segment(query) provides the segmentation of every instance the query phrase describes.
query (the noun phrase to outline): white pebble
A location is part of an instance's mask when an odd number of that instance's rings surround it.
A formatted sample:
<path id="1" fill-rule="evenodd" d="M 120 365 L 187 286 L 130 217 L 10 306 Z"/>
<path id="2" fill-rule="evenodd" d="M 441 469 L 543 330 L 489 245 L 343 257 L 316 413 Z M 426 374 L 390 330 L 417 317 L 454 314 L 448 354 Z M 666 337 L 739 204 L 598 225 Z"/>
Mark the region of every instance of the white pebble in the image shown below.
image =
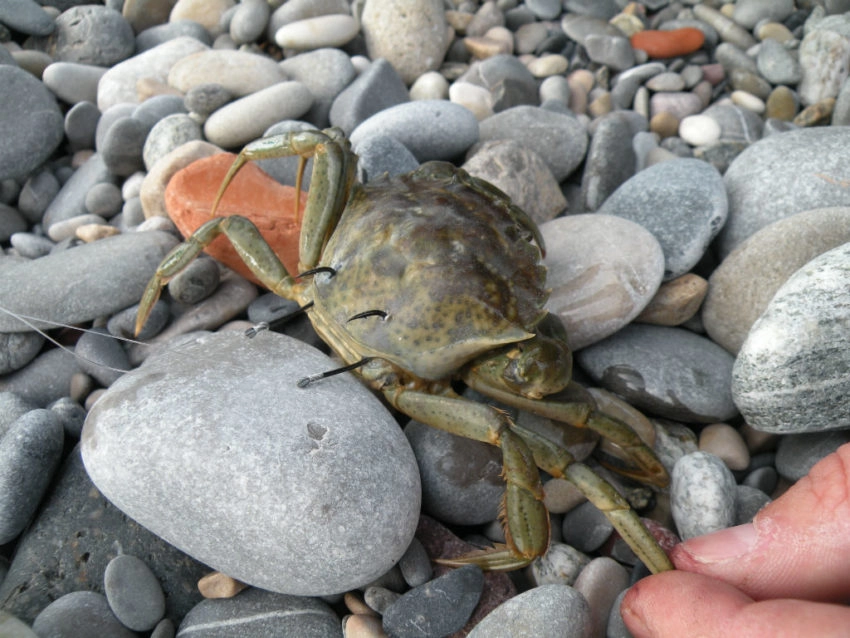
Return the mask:
<path id="1" fill-rule="evenodd" d="M 316 49 L 326 47 L 338 47 L 347 43 L 357 35 L 359 27 L 355 18 L 351 16 L 338 14 L 321 16 L 298 21 L 282 26 L 275 34 L 275 42 L 282 47 L 302 50 L 307 49 Z"/>
<path id="2" fill-rule="evenodd" d="M 469 109 L 475 116 L 479 122 L 494 114 L 492 106 L 492 97 L 489 91 L 483 87 L 478 86 L 467 82 L 455 82 L 449 88 L 449 99 L 453 102 Z"/>
<path id="3" fill-rule="evenodd" d="M 733 103 L 740 107 L 759 114 L 763 113 L 766 107 L 765 102 L 756 96 L 748 92 L 740 90 L 734 90 L 730 96 Z"/>
<path id="4" fill-rule="evenodd" d="M 705 146 L 710 145 L 718 141 L 721 133 L 720 125 L 711 117 L 704 115 L 691 115 L 682 119 L 679 126 L 679 136 L 690 145 L 695 146 Z"/>
<path id="5" fill-rule="evenodd" d="M 418 77 L 410 88 L 410 96 L 411 100 L 424 100 L 445 99 L 449 93 L 449 85 L 447 80 L 439 73 L 435 71 L 430 71 L 424 73 Z"/>

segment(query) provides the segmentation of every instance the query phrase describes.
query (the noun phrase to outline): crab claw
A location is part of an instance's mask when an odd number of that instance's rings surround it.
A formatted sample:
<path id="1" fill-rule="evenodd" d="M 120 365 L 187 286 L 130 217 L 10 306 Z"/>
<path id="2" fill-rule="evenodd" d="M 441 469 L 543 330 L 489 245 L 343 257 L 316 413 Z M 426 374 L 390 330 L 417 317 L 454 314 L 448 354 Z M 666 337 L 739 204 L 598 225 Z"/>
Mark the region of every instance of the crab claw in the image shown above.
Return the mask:
<path id="1" fill-rule="evenodd" d="M 535 557 L 524 557 L 518 555 L 505 544 L 495 544 L 493 548 L 473 551 L 454 558 L 444 558 L 434 559 L 437 563 L 453 567 L 460 567 L 470 564 L 477 565 L 486 571 L 508 571 L 524 567 L 531 563 Z"/>

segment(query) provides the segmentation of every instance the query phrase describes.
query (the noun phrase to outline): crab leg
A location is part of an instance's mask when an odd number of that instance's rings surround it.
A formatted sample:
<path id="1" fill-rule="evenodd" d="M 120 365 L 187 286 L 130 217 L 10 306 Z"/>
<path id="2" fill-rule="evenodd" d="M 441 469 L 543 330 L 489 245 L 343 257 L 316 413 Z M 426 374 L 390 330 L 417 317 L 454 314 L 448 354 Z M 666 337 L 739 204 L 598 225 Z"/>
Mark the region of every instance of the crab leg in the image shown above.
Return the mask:
<path id="1" fill-rule="evenodd" d="M 490 406 L 472 402 L 450 395 L 438 395 L 397 387 L 395 390 L 385 389 L 385 395 L 395 407 L 413 418 L 433 427 L 458 435 L 499 446 L 503 456 L 503 473 L 506 483 L 506 490 L 500 514 L 505 530 L 506 546 L 465 555 L 456 559 L 439 561 L 449 565 L 477 564 L 487 570 L 510 570 L 525 566 L 546 552 L 549 544 L 550 526 L 548 513 L 542 502 L 543 492 L 535 459 L 523 438 L 512 431 L 513 424 L 505 413 Z"/>
<path id="2" fill-rule="evenodd" d="M 285 267 L 251 221 L 238 215 L 215 218 L 204 223 L 183 243 L 178 245 L 163 259 L 145 290 L 139 305 L 135 328 L 136 335 L 140 332 L 146 321 L 164 286 L 185 268 L 214 240 L 221 234 L 225 234 L 241 258 L 263 284 L 278 295 L 291 299 L 298 299 L 297 289 L 298 285 L 287 271 Z"/>

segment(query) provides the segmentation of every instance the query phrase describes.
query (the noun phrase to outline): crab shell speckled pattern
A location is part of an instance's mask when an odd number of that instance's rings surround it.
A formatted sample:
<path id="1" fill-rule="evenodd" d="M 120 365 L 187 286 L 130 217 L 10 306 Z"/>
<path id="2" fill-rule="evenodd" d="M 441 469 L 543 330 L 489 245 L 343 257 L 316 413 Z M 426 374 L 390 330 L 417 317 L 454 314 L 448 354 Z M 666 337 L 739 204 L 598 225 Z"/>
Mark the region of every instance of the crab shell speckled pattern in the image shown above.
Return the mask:
<path id="1" fill-rule="evenodd" d="M 545 286 L 546 271 L 542 263 L 542 241 L 534 224 L 500 191 L 446 162 L 429 162 L 413 173 L 392 179 L 382 179 L 356 189 L 325 250 L 321 265 L 335 269 L 336 275 L 321 274 L 314 277 L 313 298 L 316 310 L 346 330 L 364 356 L 380 356 L 424 379 L 447 378 L 470 359 L 497 346 L 525 340 L 546 313 L 542 310 L 549 293 Z M 374 316 L 346 323 L 354 314 L 377 309 L 387 313 L 385 320 Z"/>

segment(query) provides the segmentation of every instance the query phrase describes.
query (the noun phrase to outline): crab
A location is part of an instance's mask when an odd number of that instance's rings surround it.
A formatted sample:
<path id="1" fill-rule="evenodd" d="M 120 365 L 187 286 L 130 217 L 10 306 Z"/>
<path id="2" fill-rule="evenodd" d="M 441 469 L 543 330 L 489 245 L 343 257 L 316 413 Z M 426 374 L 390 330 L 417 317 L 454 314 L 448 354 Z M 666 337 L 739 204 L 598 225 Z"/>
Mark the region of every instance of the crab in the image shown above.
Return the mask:
<path id="1" fill-rule="evenodd" d="M 451 565 L 476 564 L 487 570 L 512 570 L 527 565 L 548 551 L 550 524 L 538 468 L 574 483 L 605 515 L 652 573 L 672 569 L 669 559 L 622 496 L 609 483 L 555 442 L 514 422 L 504 410 L 462 397 L 452 386 L 458 381 L 501 403 L 577 427 L 591 428 L 619 445 L 634 462 L 621 472 L 655 486 L 665 486 L 670 478 L 657 457 L 626 424 L 597 410 L 589 394 L 571 381 L 572 359 L 562 324 L 544 309 L 548 296 L 543 241 L 536 224 L 499 189 L 446 162 L 428 162 L 407 175 L 356 184 L 356 156 L 339 128 L 291 133 L 257 140 L 242 149 L 222 182 L 208 220 L 163 260 L 143 294 L 137 317 L 136 332 L 142 328 L 164 285 L 190 263 L 215 238 L 223 233 L 256 277 L 272 292 L 301 304 L 318 334 L 346 365 L 336 370 L 321 372 L 298 381 L 302 388 L 327 375 L 352 370 L 399 411 L 424 424 L 500 447 L 506 488 L 500 510 L 506 543 L 441 562 Z M 250 160 L 299 155 L 298 193 L 307 158 L 313 158 L 312 186 L 307 196 L 299 242 L 299 274 L 289 273 L 249 219 L 240 216 L 214 217 L 216 207 L 232 178 Z"/>

